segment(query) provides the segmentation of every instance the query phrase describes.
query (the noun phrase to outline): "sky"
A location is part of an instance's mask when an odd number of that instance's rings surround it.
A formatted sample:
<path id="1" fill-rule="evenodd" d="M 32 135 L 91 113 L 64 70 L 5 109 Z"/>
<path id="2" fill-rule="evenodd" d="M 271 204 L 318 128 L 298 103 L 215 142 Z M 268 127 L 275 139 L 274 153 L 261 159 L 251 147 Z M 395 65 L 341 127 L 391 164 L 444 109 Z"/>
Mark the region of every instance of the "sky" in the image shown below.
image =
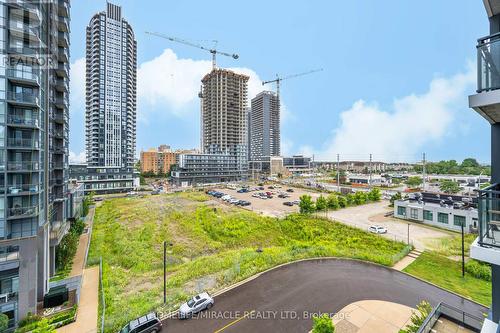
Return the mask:
<path id="1" fill-rule="evenodd" d="M 288 0 L 267 1 L 257 0 L 243 2 L 222 0 L 215 1 L 115 0 L 115 4 L 121 5 L 123 15 L 134 29 L 138 45 L 138 88 L 137 153 L 164 143 L 175 149 L 199 148 L 200 106 L 198 96 L 202 76 L 211 69 L 211 55 L 202 50 L 148 35 L 146 31 L 157 32 L 211 46 L 215 39 L 219 50 L 239 54 L 238 60 L 222 56 L 217 57 L 217 65 L 250 75 L 249 94 L 251 98 L 263 89 L 274 90 L 274 85 L 262 86 L 261 81 L 273 79 L 277 74 L 287 75 L 320 68 L 324 71 L 283 81 L 280 89 L 282 104 L 281 144 L 283 155 L 304 154 L 323 161 L 335 160 L 338 153 L 342 160 L 368 160 L 371 153 L 374 160 L 417 162 L 425 151 L 428 160 L 476 158 L 483 163 L 490 162 L 490 130 L 487 121 L 468 108 L 467 96 L 474 93 L 476 85 L 476 39 L 488 34 L 488 20 L 481 0 L 441 0 L 397 1 L 390 0 L 312 1 Z M 70 160 L 84 161 L 85 75 L 85 28 L 93 14 L 105 10 L 105 0 L 73 0 L 71 9 Z"/>

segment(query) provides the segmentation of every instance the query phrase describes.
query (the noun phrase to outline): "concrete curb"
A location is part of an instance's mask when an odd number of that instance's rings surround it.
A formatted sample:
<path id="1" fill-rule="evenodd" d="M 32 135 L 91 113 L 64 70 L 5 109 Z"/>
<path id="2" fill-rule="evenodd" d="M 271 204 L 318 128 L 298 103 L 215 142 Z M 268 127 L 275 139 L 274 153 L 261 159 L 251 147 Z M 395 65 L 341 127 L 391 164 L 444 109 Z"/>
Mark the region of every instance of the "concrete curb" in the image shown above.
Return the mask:
<path id="1" fill-rule="evenodd" d="M 328 261 L 332 260 L 341 261 L 350 261 L 364 263 L 364 264 L 377 266 L 403 274 L 413 278 L 427 284 L 435 287 L 476 304 L 484 307 L 489 308 L 489 307 L 460 294 L 442 287 L 406 272 L 400 271 L 393 268 L 376 263 L 353 258 L 333 257 L 316 257 L 310 258 L 301 259 L 278 265 L 256 274 L 243 280 L 236 283 L 213 293 L 211 296 L 215 297 L 220 296 L 226 293 L 231 290 L 248 283 L 264 274 L 277 269 L 294 264 L 302 262 L 311 261 L 320 261 L 324 260 Z M 160 316 L 160 320 L 168 319 L 174 317 L 178 314 L 178 310 L 177 310 L 164 316 Z"/>

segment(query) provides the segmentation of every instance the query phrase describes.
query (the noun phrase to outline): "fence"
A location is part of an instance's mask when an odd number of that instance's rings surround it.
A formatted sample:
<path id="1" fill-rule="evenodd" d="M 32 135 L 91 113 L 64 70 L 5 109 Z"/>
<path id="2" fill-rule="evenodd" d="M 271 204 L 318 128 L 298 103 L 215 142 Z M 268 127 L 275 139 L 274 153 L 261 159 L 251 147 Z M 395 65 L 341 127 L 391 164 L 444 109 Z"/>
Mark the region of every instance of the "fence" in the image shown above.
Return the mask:
<path id="1" fill-rule="evenodd" d="M 428 333 L 432 331 L 434 326 L 440 317 L 446 318 L 454 322 L 458 323 L 474 332 L 480 332 L 482 327 L 483 319 L 476 317 L 461 310 L 448 305 L 444 303 L 439 303 L 426 318 L 422 325 L 416 333 Z"/>
<path id="2" fill-rule="evenodd" d="M 102 275 L 102 257 L 100 257 L 99 270 L 99 276 L 101 293 L 102 301 L 102 313 L 101 324 L 101 328 L 100 332 L 103 333 L 104 333 L 105 316 L 106 306 L 105 299 L 103 282 Z"/>

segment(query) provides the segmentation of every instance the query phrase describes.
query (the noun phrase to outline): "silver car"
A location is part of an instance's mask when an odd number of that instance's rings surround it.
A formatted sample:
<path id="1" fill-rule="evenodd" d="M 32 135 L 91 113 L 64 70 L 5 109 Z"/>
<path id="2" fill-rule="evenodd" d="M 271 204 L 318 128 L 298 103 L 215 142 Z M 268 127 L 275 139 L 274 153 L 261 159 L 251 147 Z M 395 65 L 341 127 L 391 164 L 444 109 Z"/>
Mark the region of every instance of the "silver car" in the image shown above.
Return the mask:
<path id="1" fill-rule="evenodd" d="M 179 318 L 183 319 L 184 318 L 188 318 L 197 313 L 203 310 L 209 309 L 214 305 L 214 300 L 208 293 L 204 292 L 195 296 L 180 306 L 179 311 Z"/>

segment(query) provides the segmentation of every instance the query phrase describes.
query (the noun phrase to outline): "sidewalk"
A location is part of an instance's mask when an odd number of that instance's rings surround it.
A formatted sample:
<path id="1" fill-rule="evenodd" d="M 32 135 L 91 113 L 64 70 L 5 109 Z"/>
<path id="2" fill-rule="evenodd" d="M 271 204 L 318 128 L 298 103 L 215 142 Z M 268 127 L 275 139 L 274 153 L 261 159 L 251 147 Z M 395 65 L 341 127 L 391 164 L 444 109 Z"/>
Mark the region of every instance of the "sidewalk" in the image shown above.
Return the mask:
<path id="1" fill-rule="evenodd" d="M 403 258 L 394 265 L 393 268 L 399 271 L 401 271 L 408 266 L 418 258 L 422 253 L 421 251 L 415 249 L 411 251 L 408 255 Z"/>
<path id="2" fill-rule="evenodd" d="M 99 273 L 99 266 L 95 266 L 84 270 L 83 275 L 83 282 L 81 292 L 80 303 L 77 312 L 77 320 L 73 323 L 62 327 L 56 330 L 57 333 L 93 333 L 97 332 L 98 309 Z"/>

